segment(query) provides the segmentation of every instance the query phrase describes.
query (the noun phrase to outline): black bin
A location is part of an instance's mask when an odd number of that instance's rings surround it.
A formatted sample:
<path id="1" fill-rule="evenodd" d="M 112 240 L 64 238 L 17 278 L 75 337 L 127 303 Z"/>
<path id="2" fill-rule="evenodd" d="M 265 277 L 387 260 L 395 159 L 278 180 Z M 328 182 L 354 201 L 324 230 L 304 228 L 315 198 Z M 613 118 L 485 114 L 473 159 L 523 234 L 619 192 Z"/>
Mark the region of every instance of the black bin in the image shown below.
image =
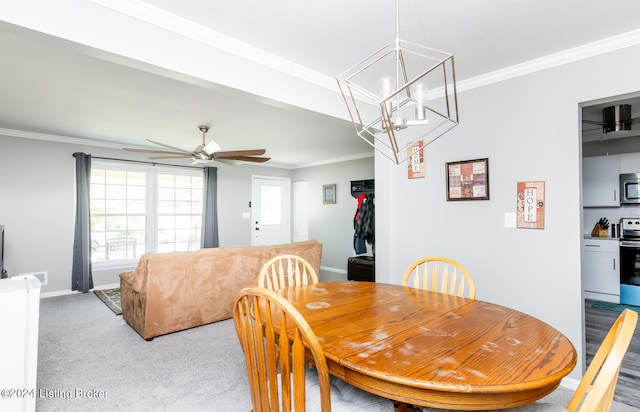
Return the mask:
<path id="1" fill-rule="evenodd" d="M 375 257 L 371 256 L 357 256 L 348 258 L 348 280 L 361 281 L 366 281 L 375 282 Z"/>

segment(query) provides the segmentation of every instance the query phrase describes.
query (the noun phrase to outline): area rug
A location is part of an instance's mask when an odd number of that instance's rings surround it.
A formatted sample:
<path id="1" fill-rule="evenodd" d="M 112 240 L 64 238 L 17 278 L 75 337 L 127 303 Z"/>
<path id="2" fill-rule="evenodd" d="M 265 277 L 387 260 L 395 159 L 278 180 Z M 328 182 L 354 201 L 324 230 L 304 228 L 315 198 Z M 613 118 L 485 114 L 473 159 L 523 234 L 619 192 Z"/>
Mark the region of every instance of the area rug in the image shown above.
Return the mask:
<path id="1" fill-rule="evenodd" d="M 631 305 L 621 304 L 599 301 L 595 301 L 592 305 L 593 309 L 594 308 L 609 310 L 620 312 L 627 308 L 635 311 L 640 313 L 640 307 Z"/>
<path id="2" fill-rule="evenodd" d="M 120 288 L 112 288 L 114 289 L 94 290 L 95 295 L 113 311 L 117 316 L 122 314 Z"/>

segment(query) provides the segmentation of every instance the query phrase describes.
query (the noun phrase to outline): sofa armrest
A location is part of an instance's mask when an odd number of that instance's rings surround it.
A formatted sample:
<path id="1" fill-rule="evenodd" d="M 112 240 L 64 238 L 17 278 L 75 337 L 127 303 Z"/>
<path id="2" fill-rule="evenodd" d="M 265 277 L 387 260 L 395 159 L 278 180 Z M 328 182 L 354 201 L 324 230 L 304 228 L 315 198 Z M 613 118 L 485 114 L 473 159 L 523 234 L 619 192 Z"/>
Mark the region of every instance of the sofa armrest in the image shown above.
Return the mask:
<path id="1" fill-rule="evenodd" d="M 136 271 L 132 270 L 130 271 L 126 271 L 119 274 L 120 279 L 124 282 L 131 286 L 133 286 L 133 285 L 135 278 L 135 272 Z"/>
<path id="2" fill-rule="evenodd" d="M 147 282 L 148 268 L 148 254 L 144 254 L 139 260 L 138 264 L 135 270 L 131 271 L 127 271 L 120 273 L 119 277 L 123 281 L 130 285 L 133 290 L 138 293 L 142 293 L 146 287 Z"/>

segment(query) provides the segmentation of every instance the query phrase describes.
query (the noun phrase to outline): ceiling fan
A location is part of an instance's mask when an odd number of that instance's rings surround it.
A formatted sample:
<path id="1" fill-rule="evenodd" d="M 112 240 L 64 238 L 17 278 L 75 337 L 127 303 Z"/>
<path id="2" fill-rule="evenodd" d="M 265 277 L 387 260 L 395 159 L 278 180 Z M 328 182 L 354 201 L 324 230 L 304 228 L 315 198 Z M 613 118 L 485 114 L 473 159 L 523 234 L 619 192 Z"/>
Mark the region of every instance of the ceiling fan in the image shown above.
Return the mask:
<path id="1" fill-rule="evenodd" d="M 155 156 L 151 156 L 150 159 L 164 159 L 193 158 L 194 162 L 191 164 L 202 163 L 209 163 L 215 160 L 220 161 L 224 163 L 239 164 L 243 162 L 253 162 L 262 163 L 271 159 L 268 157 L 262 157 L 267 150 L 263 149 L 221 151 L 221 146 L 212 139 L 208 144 L 205 140 L 205 136 L 210 127 L 202 125 L 197 127 L 202 134 L 202 144 L 191 151 L 186 150 L 148 139 L 145 140 L 172 150 L 161 150 L 130 148 L 126 147 L 122 148 L 128 151 L 155 154 Z"/>
<path id="2" fill-rule="evenodd" d="M 621 104 L 604 108 L 602 111 L 603 117 L 603 121 L 596 121 L 583 119 L 583 123 L 600 126 L 599 128 L 595 129 L 583 130 L 586 132 L 602 129 L 602 134 L 599 140 L 606 140 L 614 138 L 626 137 L 630 136 L 632 129 L 632 125 L 637 122 L 640 118 L 631 118 L 631 105 L 627 104 Z"/>

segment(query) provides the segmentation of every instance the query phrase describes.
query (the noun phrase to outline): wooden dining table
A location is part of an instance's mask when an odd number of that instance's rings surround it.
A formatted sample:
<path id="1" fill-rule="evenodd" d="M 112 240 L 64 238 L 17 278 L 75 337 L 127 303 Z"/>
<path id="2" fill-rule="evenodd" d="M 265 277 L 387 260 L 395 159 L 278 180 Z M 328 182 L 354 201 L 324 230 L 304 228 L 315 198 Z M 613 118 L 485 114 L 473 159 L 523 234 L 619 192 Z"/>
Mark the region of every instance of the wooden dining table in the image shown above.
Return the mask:
<path id="1" fill-rule="evenodd" d="M 563 379 L 576 365 L 577 355 L 573 344 L 559 331 L 534 317 L 510 308 L 482 301 L 458 297 L 392 284 L 350 281 L 346 282 L 326 282 L 284 289 L 279 292 L 296 307 L 306 319 L 322 346 L 331 374 L 363 390 L 406 404 L 460 410 L 485 410 L 506 408 L 534 402 L 555 390 Z"/>

